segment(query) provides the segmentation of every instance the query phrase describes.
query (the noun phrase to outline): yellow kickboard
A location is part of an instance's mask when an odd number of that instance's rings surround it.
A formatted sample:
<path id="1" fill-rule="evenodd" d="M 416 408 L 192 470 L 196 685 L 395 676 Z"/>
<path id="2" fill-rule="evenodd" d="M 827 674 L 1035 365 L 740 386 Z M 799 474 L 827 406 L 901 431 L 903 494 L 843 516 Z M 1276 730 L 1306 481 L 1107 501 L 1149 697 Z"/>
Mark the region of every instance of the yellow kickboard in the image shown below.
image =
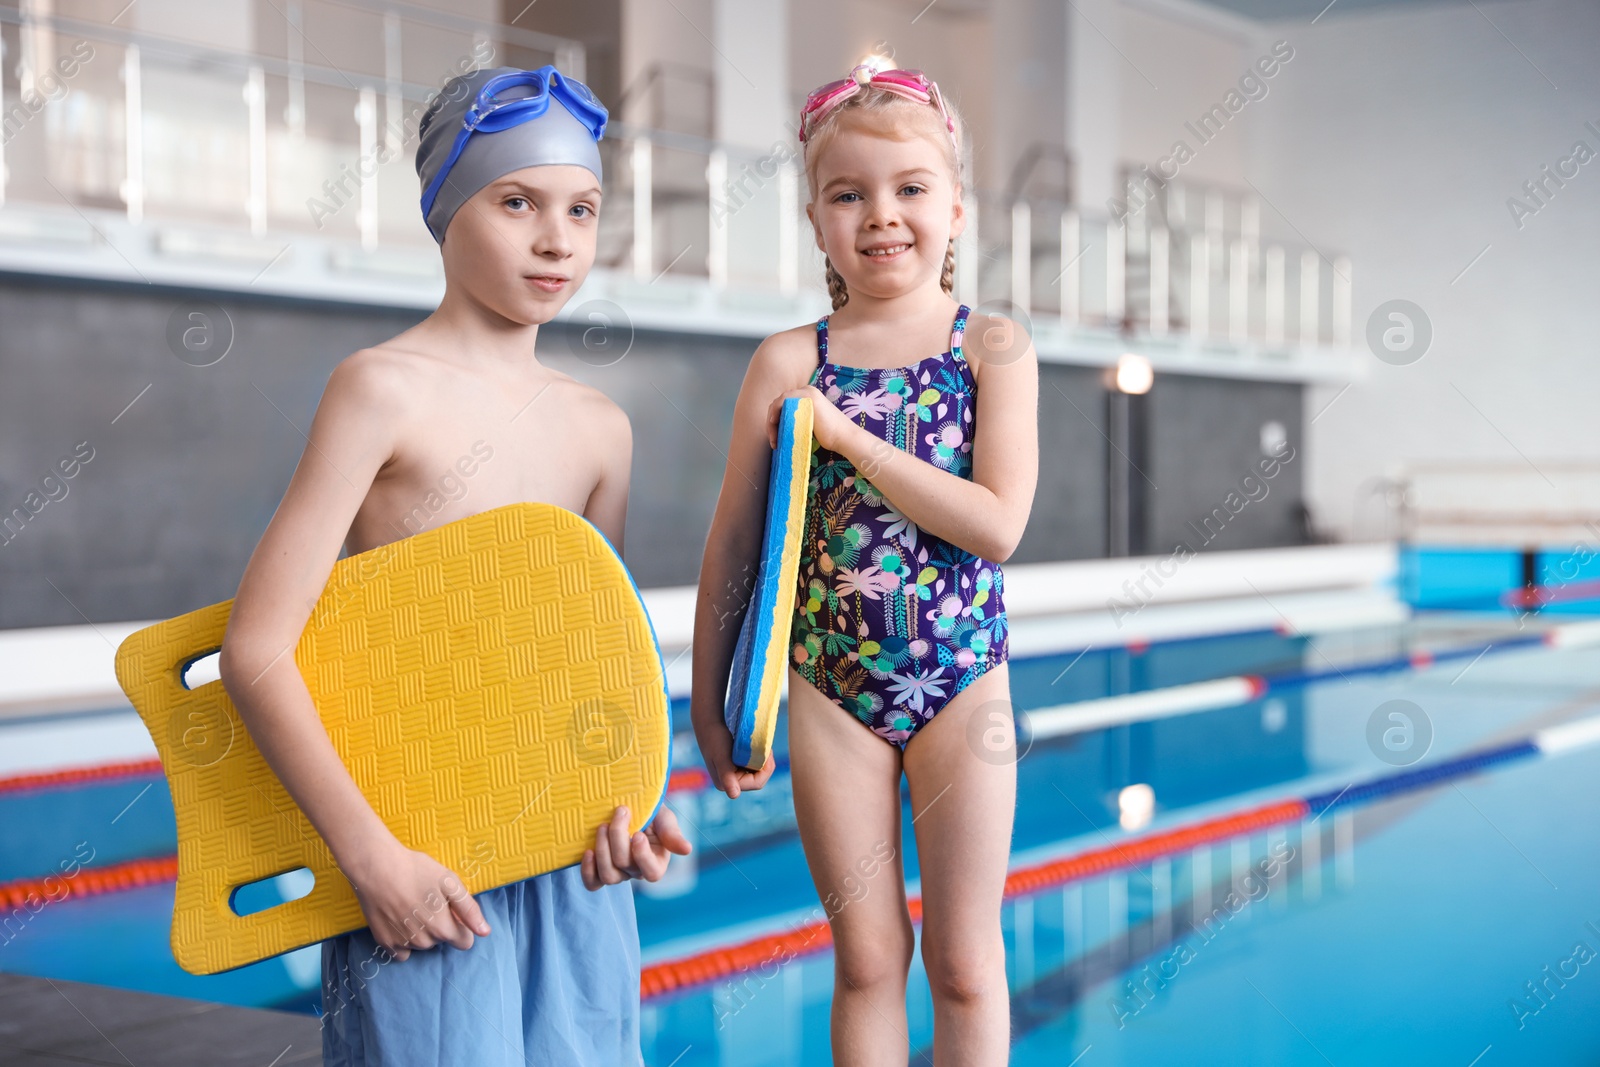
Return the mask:
<path id="1" fill-rule="evenodd" d="M 578 863 L 597 829 L 620 803 L 630 807 L 630 832 L 647 825 L 665 794 L 670 762 L 670 710 L 659 646 L 633 580 L 605 538 L 582 517 L 551 505 L 523 503 L 499 507 L 336 562 L 293 655 L 336 749 L 372 807 L 401 841 L 438 859 L 475 893 Z M 197 975 L 228 970 L 366 926 L 357 898 L 322 840 L 265 762 L 219 680 L 188 689 L 182 679 L 190 664 L 220 648 L 232 600 L 135 632 L 116 654 L 116 676 L 155 741 L 172 792 L 178 832 L 178 874 L 171 943 L 180 966 Z M 313 871 L 315 886 L 304 897 L 240 917 L 231 904 L 236 888 L 302 868 Z"/>

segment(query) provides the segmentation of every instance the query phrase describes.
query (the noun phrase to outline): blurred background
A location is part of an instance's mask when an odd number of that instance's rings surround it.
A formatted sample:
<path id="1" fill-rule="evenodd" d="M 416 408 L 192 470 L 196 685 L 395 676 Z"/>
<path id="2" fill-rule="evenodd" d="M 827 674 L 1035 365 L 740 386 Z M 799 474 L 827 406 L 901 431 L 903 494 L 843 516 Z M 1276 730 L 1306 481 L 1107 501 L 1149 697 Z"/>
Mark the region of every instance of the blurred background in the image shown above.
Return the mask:
<path id="1" fill-rule="evenodd" d="M 1594 1063 L 1600 984 L 1576 946 L 1600 951 L 1595 775 L 1600 691 L 1600 487 L 1593 281 L 1600 269 L 1600 8 L 1585 0 L 475 0 L 0 0 L 0 956 L 0 1062 L 123 1062 L 139 1048 L 172 1062 L 315 1061 L 318 968 L 315 948 L 207 979 L 179 971 L 167 943 L 175 865 L 171 803 L 148 735 L 114 682 L 111 651 L 137 628 L 229 597 L 298 460 L 319 395 L 338 360 L 423 318 L 443 292 L 439 258 L 417 212 L 416 121 L 446 77 L 482 66 L 558 64 L 609 105 L 600 254 L 592 277 L 539 341 L 539 358 L 604 390 L 630 413 L 636 442 L 627 554 L 663 642 L 679 731 L 685 731 L 691 597 L 742 370 L 759 338 L 828 311 L 794 134 L 805 93 L 866 59 L 928 71 L 965 114 L 972 154 L 955 295 L 1027 326 L 1041 358 L 1039 491 L 1024 543 L 1006 569 L 1023 759 L 1006 924 L 1016 1063 Z M 701 847 L 667 884 L 638 891 L 645 960 L 645 1059 L 653 1065 L 825 1063 L 832 965 L 825 938 L 794 960 L 778 950 L 816 916 L 784 779 L 733 804 L 708 793 L 683 733 L 671 799 Z M 931 1004 L 919 966 L 911 993 L 912 1049 L 931 1048 Z M 292 874 L 260 888 L 266 905 L 307 891 Z"/>

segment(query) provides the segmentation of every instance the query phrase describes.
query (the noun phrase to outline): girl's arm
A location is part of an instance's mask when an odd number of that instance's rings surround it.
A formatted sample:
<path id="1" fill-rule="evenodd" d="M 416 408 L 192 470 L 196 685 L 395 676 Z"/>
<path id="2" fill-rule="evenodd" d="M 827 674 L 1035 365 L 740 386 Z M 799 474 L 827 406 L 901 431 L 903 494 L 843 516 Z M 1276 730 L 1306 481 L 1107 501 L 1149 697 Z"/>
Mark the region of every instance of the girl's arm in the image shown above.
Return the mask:
<path id="1" fill-rule="evenodd" d="M 1035 350 L 1026 337 L 990 352 L 983 345 L 982 338 L 991 328 L 997 337 L 1014 338 L 1017 327 L 1008 320 L 990 315 L 990 323 L 968 322 L 966 355 L 979 382 L 973 444 L 973 475 L 970 481 L 893 446 L 848 419 L 814 387 L 790 390 L 770 404 L 767 421 L 769 441 L 775 433 L 780 403 L 786 396 L 808 396 L 814 400 L 814 436 L 822 446 L 845 456 L 899 511 L 923 530 L 987 560 L 1004 563 L 1020 541 L 1030 513 L 1037 480 L 1038 454 L 1037 411 L 1038 374 Z"/>
<path id="2" fill-rule="evenodd" d="M 713 784 L 735 799 L 742 789 L 761 789 L 776 766 L 772 757 L 758 773 L 739 769 L 731 762 L 732 738 L 724 720 L 724 705 L 734 647 L 753 592 L 764 527 L 772 448 L 766 434 L 767 404 L 800 379 L 800 353 L 808 353 L 809 329 L 770 336 L 755 352 L 736 403 L 725 472 L 707 540 L 700 574 L 694 630 L 691 716 L 697 740 Z"/>
<path id="3" fill-rule="evenodd" d="M 355 889 L 376 940 L 400 959 L 442 941 L 464 948 L 490 931 L 477 905 L 455 874 L 427 855 L 404 847 L 375 813 L 335 751 L 292 655 L 354 518 L 378 470 L 391 456 L 396 433 L 394 413 L 406 406 L 404 386 L 377 358 L 357 356 L 335 368 L 312 423 L 305 449 L 284 496 L 246 567 L 230 616 L 220 656 L 221 678 L 250 734 L 275 774 L 324 840 Z"/>

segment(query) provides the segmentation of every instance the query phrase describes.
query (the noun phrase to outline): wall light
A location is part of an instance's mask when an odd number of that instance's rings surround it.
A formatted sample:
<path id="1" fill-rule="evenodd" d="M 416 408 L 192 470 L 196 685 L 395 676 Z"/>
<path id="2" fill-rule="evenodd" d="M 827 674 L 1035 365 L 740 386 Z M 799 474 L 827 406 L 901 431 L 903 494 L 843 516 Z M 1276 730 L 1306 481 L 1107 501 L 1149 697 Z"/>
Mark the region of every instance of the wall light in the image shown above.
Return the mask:
<path id="1" fill-rule="evenodd" d="M 1114 383 L 1119 392 L 1138 396 L 1147 393 L 1153 385 L 1153 369 L 1149 360 L 1145 357 L 1132 353 L 1125 353 L 1119 357 L 1115 368 Z"/>
<path id="2" fill-rule="evenodd" d="M 1260 429 L 1260 448 L 1263 455 L 1271 457 L 1281 455 L 1287 444 L 1287 432 L 1283 422 L 1272 420 L 1263 424 Z"/>
<path id="3" fill-rule="evenodd" d="M 859 65 L 864 65 L 869 67 L 875 72 L 894 69 L 895 63 L 893 57 L 884 55 L 880 53 L 871 53 L 862 58 Z"/>

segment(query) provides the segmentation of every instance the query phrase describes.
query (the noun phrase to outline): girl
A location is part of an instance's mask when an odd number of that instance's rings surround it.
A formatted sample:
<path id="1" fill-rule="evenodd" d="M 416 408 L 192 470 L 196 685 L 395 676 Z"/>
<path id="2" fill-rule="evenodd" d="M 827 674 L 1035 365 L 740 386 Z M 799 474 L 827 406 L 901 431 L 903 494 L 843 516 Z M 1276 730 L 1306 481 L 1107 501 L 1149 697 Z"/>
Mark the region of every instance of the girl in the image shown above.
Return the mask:
<path id="1" fill-rule="evenodd" d="M 694 643 L 693 724 L 711 777 L 730 797 L 763 786 L 775 764 L 753 771 L 733 767 L 722 707 L 742 605 L 723 603 L 753 570 L 763 530 L 769 449 L 782 399 L 807 395 L 815 405 L 813 456 L 790 662 L 788 726 L 793 794 L 799 830 L 819 898 L 845 902 L 828 916 L 836 949 L 832 1041 L 835 1063 L 880 1065 L 908 1060 L 905 991 L 914 942 L 900 859 L 902 772 L 909 782 L 923 903 L 923 957 L 935 1006 L 935 1059 L 942 1064 L 1004 1064 L 1008 1053 L 1009 1010 L 1000 919 L 1016 784 L 1001 568 L 1024 532 L 1037 476 L 1037 362 L 1030 342 L 1003 318 L 973 317 L 951 299 L 954 240 L 965 224 L 961 195 L 961 126 L 935 85 L 918 72 L 862 68 L 811 95 L 800 119 L 812 225 L 826 261 L 834 315 L 770 337 L 756 350 L 737 402 L 728 463 L 702 566 Z"/>

